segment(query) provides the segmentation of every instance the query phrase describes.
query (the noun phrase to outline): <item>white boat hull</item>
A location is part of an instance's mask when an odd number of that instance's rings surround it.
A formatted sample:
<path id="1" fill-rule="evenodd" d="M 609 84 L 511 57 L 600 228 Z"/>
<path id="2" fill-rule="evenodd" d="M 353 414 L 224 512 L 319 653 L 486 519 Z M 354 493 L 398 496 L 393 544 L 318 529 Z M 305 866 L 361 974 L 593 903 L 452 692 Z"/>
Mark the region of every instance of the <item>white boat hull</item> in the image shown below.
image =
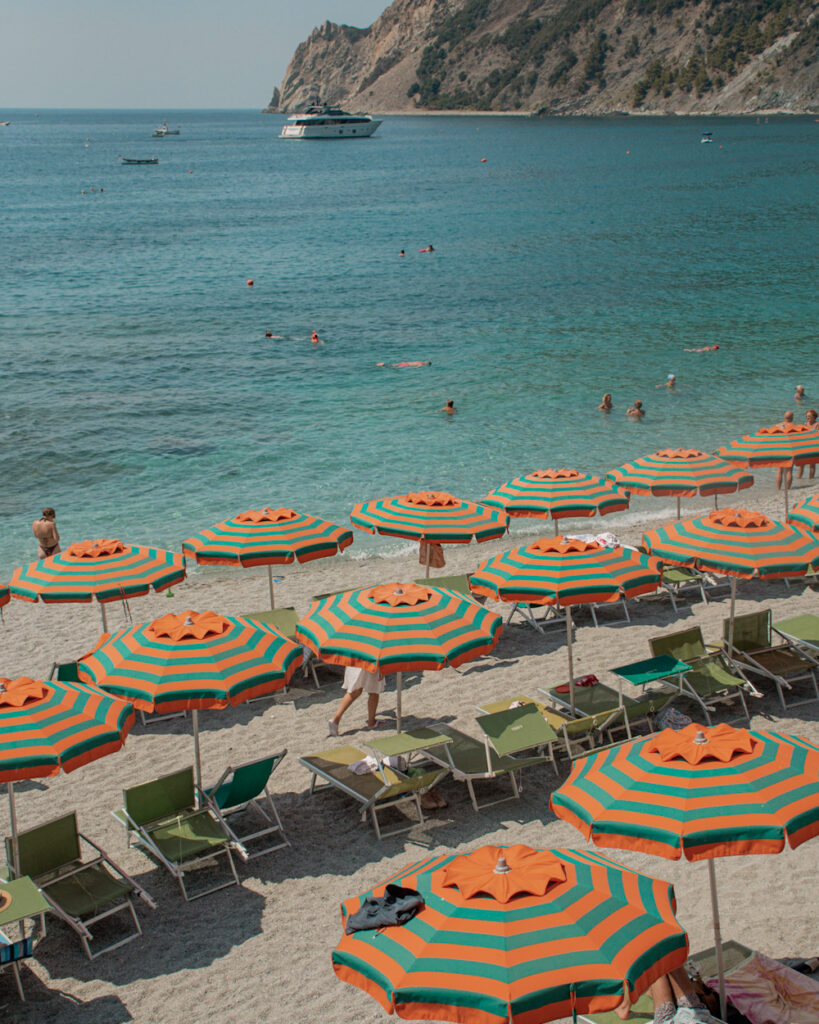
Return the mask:
<path id="1" fill-rule="evenodd" d="M 285 139 L 327 139 L 350 138 L 364 138 L 372 136 L 382 122 L 378 119 L 350 124 L 306 125 L 298 125 L 284 124 L 279 137 Z"/>

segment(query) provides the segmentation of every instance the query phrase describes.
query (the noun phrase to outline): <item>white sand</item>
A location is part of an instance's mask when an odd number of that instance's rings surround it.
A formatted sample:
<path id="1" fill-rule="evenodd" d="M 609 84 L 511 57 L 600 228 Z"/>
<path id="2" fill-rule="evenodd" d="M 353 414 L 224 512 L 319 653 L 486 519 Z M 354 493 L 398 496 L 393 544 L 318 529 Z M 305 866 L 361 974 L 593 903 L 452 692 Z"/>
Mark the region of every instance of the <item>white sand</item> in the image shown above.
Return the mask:
<path id="1" fill-rule="evenodd" d="M 205 781 L 214 781 L 224 767 L 287 746 L 289 754 L 274 777 L 273 789 L 292 847 L 239 867 L 244 884 L 186 905 L 174 881 L 140 852 L 126 849 L 123 832 L 109 813 L 120 805 L 120 789 L 193 762 L 189 719 L 135 727 L 123 750 L 64 777 L 17 785 L 19 822 L 24 829 L 76 807 L 81 829 L 97 840 L 152 893 L 159 905 L 155 912 L 138 905 L 144 937 L 90 964 L 72 933 L 54 919 L 24 980 L 30 1003 L 19 1005 L 10 971 L 0 975 L 0 1006 L 5 1019 L 29 1023 L 205 1022 L 216 1016 L 223 1024 L 315 1020 L 330 1024 L 366 1024 L 386 1019 L 378 1005 L 363 992 L 335 980 L 329 956 L 340 935 L 338 901 L 361 892 L 431 851 L 472 848 L 487 842 L 582 847 L 578 832 L 549 813 L 548 795 L 567 775 L 565 760 L 558 779 L 546 769 L 530 774 L 523 797 L 474 814 L 463 786 L 448 780 L 442 788 L 450 806 L 410 833 L 379 842 L 344 799 L 333 792 L 307 797 L 309 776 L 296 757 L 330 747 L 325 728 L 341 694 L 336 678 L 325 672 L 320 692 L 307 685 L 268 702 L 200 714 Z M 816 869 L 819 847 L 815 841 L 781 855 L 724 859 L 717 863 L 724 933 L 776 957 L 816 954 Z M 493 655 L 469 666 L 405 679 L 406 726 L 440 718 L 474 733 L 475 706 L 514 692 L 536 696 L 537 686 L 564 680 L 566 673 L 565 635 L 559 627 L 542 636 L 525 625 L 508 627 Z M 5 610 L 2 675 L 48 675 L 52 662 L 80 656 L 98 638 L 99 616 L 97 606 L 32 606 L 14 600 Z M 632 624 L 592 626 L 586 613 L 578 614 L 575 671 L 596 673 L 610 683 L 604 668 L 648 656 L 648 638 L 662 631 L 700 624 L 707 641 L 719 640 L 728 603 L 684 605 L 675 617 L 666 601 L 631 604 Z M 214 609 L 231 615 L 267 607 L 266 569 L 215 574 L 196 573 L 169 597 L 155 595 L 131 602 L 135 621 L 172 611 Z M 277 600 L 305 611 L 313 593 L 423 575 L 416 558 L 358 559 L 342 557 L 284 570 Z M 706 867 L 614 851 L 612 855 L 627 865 L 674 883 L 681 918 L 695 950 L 712 944 Z M 738 612 L 771 606 L 775 619 L 818 609 L 815 590 L 776 583 L 739 584 Z M 754 727 L 773 728 L 819 741 L 819 707 L 812 703 L 784 716 L 774 695 L 752 702 Z M 447 550 L 448 572 L 472 570 L 479 559 L 509 546 L 507 542 Z M 342 727 L 343 742 L 363 741 L 364 701 L 352 707 Z M 597 528 L 619 530 L 623 539 L 635 540 L 640 532 L 608 517 Z M 395 700 L 391 680 L 381 709 L 391 715 Z M 110 625 L 122 623 L 120 606 L 110 606 Z M 576 533 L 595 528 L 582 521 L 571 521 Z M 762 503 L 778 515 L 781 503 L 772 498 Z M 686 502 L 688 513 L 706 503 Z"/>

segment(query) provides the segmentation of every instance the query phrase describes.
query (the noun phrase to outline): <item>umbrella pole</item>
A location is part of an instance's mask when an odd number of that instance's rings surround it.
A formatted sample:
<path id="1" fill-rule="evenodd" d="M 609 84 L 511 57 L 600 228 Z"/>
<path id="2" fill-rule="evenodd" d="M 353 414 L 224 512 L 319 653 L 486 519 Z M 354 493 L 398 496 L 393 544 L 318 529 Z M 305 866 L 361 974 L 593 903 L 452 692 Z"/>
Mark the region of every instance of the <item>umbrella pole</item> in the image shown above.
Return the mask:
<path id="1" fill-rule="evenodd" d="M 681 506 L 680 497 L 679 494 L 676 498 L 676 517 L 678 521 L 681 519 Z"/>
<path id="2" fill-rule="evenodd" d="M 402 673 L 398 672 L 396 675 L 396 712 L 397 730 L 400 734 L 402 730 Z"/>
<path id="3" fill-rule="evenodd" d="M 106 607 L 104 603 L 100 602 L 100 609 L 101 613 L 102 625 L 103 632 L 108 633 L 107 617 Z"/>
<path id="4" fill-rule="evenodd" d="M 269 590 L 270 598 L 270 602 L 271 610 L 275 608 L 274 592 L 274 588 L 272 568 L 272 564 L 268 564 L 268 569 Z"/>
<path id="5" fill-rule="evenodd" d="M 715 510 L 718 509 L 718 496 L 716 493 L 714 496 L 714 506 Z"/>
<path id="6" fill-rule="evenodd" d="M 708 867 L 711 895 L 712 912 L 715 948 L 718 978 L 719 982 L 720 1017 L 725 1020 L 726 1010 L 726 999 L 724 975 L 724 966 L 716 882 L 715 868 L 713 858 L 708 858 Z"/>
<path id="7" fill-rule="evenodd" d="M 572 617 L 571 606 L 566 606 L 567 647 L 569 671 L 570 702 L 571 714 L 574 715 L 575 711 L 574 669 L 573 664 L 572 633 Z"/>
<path id="8" fill-rule="evenodd" d="M 553 515 L 552 519 L 553 525 L 553 530 L 554 536 L 558 536 L 558 521 Z"/>
<path id="9" fill-rule="evenodd" d="M 199 806 L 200 800 L 199 792 L 201 788 L 201 760 L 199 731 L 198 710 L 194 709 L 192 713 L 195 766 L 195 778 L 196 794 L 195 792 L 196 805 Z"/>
<path id="10" fill-rule="evenodd" d="M 425 572 L 425 578 L 429 579 L 430 571 L 430 567 L 431 551 L 429 542 L 426 542 Z"/>
<path id="11" fill-rule="evenodd" d="M 735 603 L 736 599 L 736 577 L 731 577 L 731 584 L 730 616 L 729 635 L 729 657 L 733 657 L 734 633 Z"/>
<path id="12" fill-rule="evenodd" d="M 783 474 L 784 480 L 784 491 L 785 513 L 786 519 L 789 513 L 789 473 L 792 473 L 792 470 L 785 469 Z"/>
<path id="13" fill-rule="evenodd" d="M 10 780 L 7 784 L 8 792 L 10 817 L 12 840 L 12 854 L 13 864 L 9 866 L 11 875 L 15 877 L 18 873 L 17 866 L 19 862 L 18 833 L 14 788 L 14 783 Z"/>

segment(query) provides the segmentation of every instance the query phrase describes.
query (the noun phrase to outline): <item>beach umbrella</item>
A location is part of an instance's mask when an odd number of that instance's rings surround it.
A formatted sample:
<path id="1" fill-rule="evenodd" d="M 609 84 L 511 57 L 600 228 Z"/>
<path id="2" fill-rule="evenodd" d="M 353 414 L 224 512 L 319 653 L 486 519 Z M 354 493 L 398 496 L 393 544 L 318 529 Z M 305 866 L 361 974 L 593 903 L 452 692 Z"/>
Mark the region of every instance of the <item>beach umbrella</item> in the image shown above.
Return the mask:
<path id="1" fill-rule="evenodd" d="M 503 511 L 457 498 L 445 492 L 423 491 L 356 504 L 350 517 L 353 525 L 368 532 L 422 541 L 431 544 L 483 542 L 503 536 L 508 526 L 508 517 Z M 429 575 L 429 548 L 427 548 L 426 575 Z"/>
<path id="2" fill-rule="evenodd" d="M 716 454 L 726 460 L 750 467 L 775 467 L 791 469 L 795 466 L 815 464 L 819 463 L 819 431 L 812 425 L 783 422 L 772 426 L 763 428 L 719 448 Z M 785 473 L 784 490 L 786 516 L 788 511 L 788 479 Z"/>
<path id="3" fill-rule="evenodd" d="M 677 518 L 680 519 L 680 498 L 684 496 L 713 495 L 732 493 L 751 487 L 754 481 L 753 476 L 722 459 L 695 449 L 669 449 L 660 450 L 650 455 L 639 458 L 607 473 L 606 477 L 617 486 L 631 493 L 648 496 L 674 496 L 677 500 Z"/>
<path id="4" fill-rule="evenodd" d="M 182 556 L 165 550 L 126 544 L 116 539 L 98 539 L 73 543 L 65 551 L 14 570 L 10 584 L 11 596 L 25 601 L 51 603 L 88 603 L 96 599 L 100 605 L 103 629 L 107 631 L 106 603 L 147 594 L 151 588 L 160 592 L 183 580 L 186 574 Z"/>
<path id="5" fill-rule="evenodd" d="M 801 501 L 792 509 L 787 517 L 788 522 L 808 529 L 814 532 L 819 532 L 819 495 L 814 495 Z"/>
<path id="6" fill-rule="evenodd" d="M 286 508 L 266 508 L 241 513 L 226 521 L 215 525 L 185 540 L 182 545 L 183 554 L 193 557 L 199 564 L 247 566 L 267 565 L 268 572 L 271 608 L 275 607 L 272 566 L 306 562 L 334 555 L 342 551 L 354 541 L 352 531 L 339 527 L 331 522 Z"/>
<path id="7" fill-rule="evenodd" d="M 413 919 L 393 928 L 360 930 L 344 935 L 331 956 L 336 976 L 370 994 L 387 1011 L 404 1019 L 452 1021 L 462 1024 L 538 1024 L 571 1014 L 601 1012 L 616 1009 L 626 994 L 635 999 L 658 978 L 686 962 L 688 945 L 686 934 L 676 919 L 673 886 L 626 868 L 596 853 L 576 850 L 536 850 L 522 844 L 508 847 L 484 846 L 468 854 L 442 853 L 412 864 L 366 894 L 342 903 L 342 923 L 346 925 L 367 899 L 382 897 L 388 884 L 413 889 L 423 898 L 423 906 Z"/>
<path id="8" fill-rule="evenodd" d="M 819 541 L 804 530 L 769 518 L 763 514 L 741 509 L 720 509 L 703 516 L 673 523 L 647 532 L 643 538 L 643 546 L 664 563 L 688 566 L 729 576 L 731 580 L 730 635 L 728 644 L 733 645 L 733 626 L 736 592 L 736 579 L 776 579 L 802 575 L 819 565 Z"/>
<path id="9" fill-rule="evenodd" d="M 483 499 L 483 504 L 502 509 L 511 517 L 538 518 L 552 518 L 556 534 L 558 520 L 565 518 L 602 516 L 627 509 L 629 502 L 628 497 L 605 479 L 570 468 L 539 470 L 513 479 L 492 491 Z"/>
<path id="10" fill-rule="evenodd" d="M 96 688 L 66 681 L 40 681 L 25 676 L 13 679 L 2 677 L 0 681 L 0 781 L 8 785 L 12 836 L 16 851 L 17 826 L 14 783 L 21 780 L 53 777 L 62 772 L 71 772 L 88 763 L 120 749 L 134 721 L 134 712 L 131 705 Z"/>
<path id="11" fill-rule="evenodd" d="M 570 703 L 574 712 L 574 673 L 572 639 L 572 605 L 612 602 L 656 591 L 661 583 L 661 567 L 657 560 L 630 548 L 605 546 L 597 542 L 558 536 L 551 538 L 543 538 L 529 545 L 500 554 L 483 562 L 470 578 L 469 587 L 475 593 L 503 602 L 558 606 L 566 609 Z"/>
<path id="12" fill-rule="evenodd" d="M 113 634 L 103 636 L 96 648 L 78 661 L 79 678 L 109 693 L 129 701 L 140 711 L 166 713 L 185 710 L 192 711 L 197 786 L 201 784 L 201 762 L 199 742 L 198 711 L 237 705 L 251 698 L 271 693 L 286 686 L 301 660 L 301 648 L 266 624 L 243 618 L 189 611 L 179 614 L 168 614 L 150 622 L 122 629 Z"/>
<path id="13" fill-rule="evenodd" d="M 551 809 L 599 847 L 638 850 L 669 859 L 708 862 L 722 1011 L 725 1015 L 720 929 L 714 862 L 715 857 L 776 853 L 784 850 L 786 842 L 794 849 L 819 833 L 819 748 L 779 732 L 737 730 L 723 723 L 712 728 L 692 724 L 678 731 L 668 730 L 591 754 L 575 762 L 566 782 L 551 795 Z"/>
<path id="14" fill-rule="evenodd" d="M 9 604 L 11 598 L 9 585 L 0 585 L 0 617 L 2 617 L 2 608 Z"/>
<path id="15" fill-rule="evenodd" d="M 414 584 L 387 583 L 383 585 L 336 594 L 313 602 L 308 613 L 297 625 L 297 638 L 322 660 L 331 664 L 359 667 L 380 675 L 397 673 L 397 728 L 402 729 L 402 673 L 410 671 L 440 670 L 448 665 L 454 667 L 475 659 L 491 650 L 499 640 L 502 630 L 502 619 L 462 593 L 444 589 Z"/>

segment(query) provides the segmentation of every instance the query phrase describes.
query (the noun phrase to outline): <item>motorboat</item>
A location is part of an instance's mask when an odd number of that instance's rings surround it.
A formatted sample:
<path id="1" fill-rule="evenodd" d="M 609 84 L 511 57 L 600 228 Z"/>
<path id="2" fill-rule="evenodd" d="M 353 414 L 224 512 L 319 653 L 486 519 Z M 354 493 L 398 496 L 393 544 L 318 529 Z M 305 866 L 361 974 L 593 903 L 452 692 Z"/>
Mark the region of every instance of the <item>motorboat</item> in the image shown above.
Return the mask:
<path id="1" fill-rule="evenodd" d="M 712 143 L 713 141 L 711 132 L 704 132 L 700 141 L 703 144 L 708 143 Z"/>
<path id="2" fill-rule="evenodd" d="M 121 156 L 119 158 L 122 164 L 129 165 L 156 165 L 159 161 L 159 157 L 141 158 L 128 158 Z"/>
<path id="3" fill-rule="evenodd" d="M 175 129 L 169 128 L 166 120 L 157 128 L 153 132 L 151 136 L 161 138 L 168 136 L 177 136 L 181 135 L 181 127 L 179 126 Z"/>
<path id="4" fill-rule="evenodd" d="M 314 139 L 365 138 L 373 135 L 382 122 L 365 113 L 351 114 L 338 108 L 325 105 L 316 104 L 308 107 L 304 112 L 291 115 L 283 127 L 279 137 L 285 139 Z"/>

